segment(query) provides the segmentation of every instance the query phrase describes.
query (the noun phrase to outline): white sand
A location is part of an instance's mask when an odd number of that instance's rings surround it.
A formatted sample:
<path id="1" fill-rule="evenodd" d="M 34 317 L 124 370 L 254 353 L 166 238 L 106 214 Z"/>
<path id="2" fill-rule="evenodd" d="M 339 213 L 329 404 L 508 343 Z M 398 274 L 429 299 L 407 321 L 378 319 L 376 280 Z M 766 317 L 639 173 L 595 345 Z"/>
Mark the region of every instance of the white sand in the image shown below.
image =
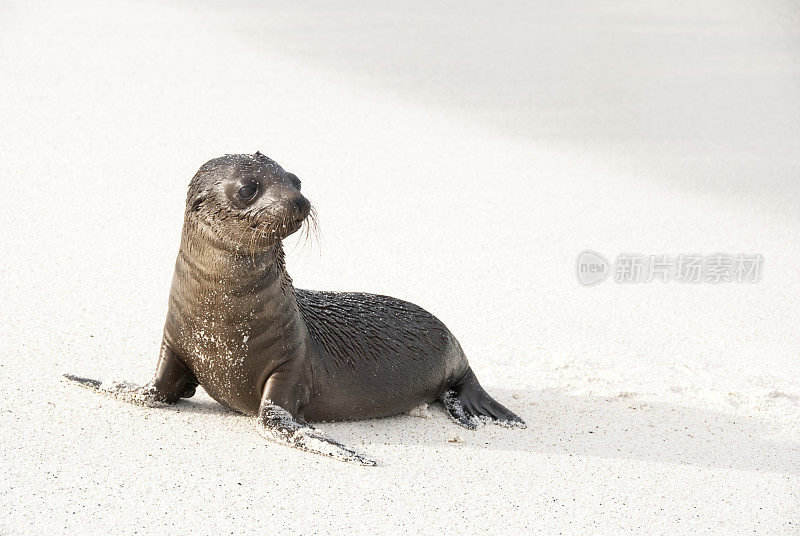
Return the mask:
<path id="1" fill-rule="evenodd" d="M 793 2 L 690 2 L 670 8 L 577 0 L 525 13 L 522 1 L 491 9 L 458 2 L 431 7 L 420 1 L 384 10 L 343 3 L 276 9 L 249 2 L 141 4 L 15 2 L 0 5 L 1 296 L 0 433 L 0 531 L 4 534 L 71 534 L 414 533 L 797 534 L 800 523 L 800 215 L 800 12 Z M 360 468 L 264 443 L 248 418 L 221 409 L 204 394 L 167 410 L 147 410 L 100 397 L 60 381 L 63 372 L 146 381 L 155 366 L 188 178 L 210 156 L 260 149 L 300 176 L 320 215 L 324 242 L 295 250 L 288 263 L 297 287 L 382 292 L 417 302 L 441 317 L 459 338 L 485 387 L 529 422 L 525 431 L 488 427 L 472 432 L 455 427 L 436 404 L 420 417 L 322 425 L 325 432 L 379 459 L 379 468 Z M 612 257 L 620 253 L 761 253 L 765 259 L 763 282 L 753 285 L 604 284 L 586 289 L 575 282 L 574 259 L 586 247 Z"/>

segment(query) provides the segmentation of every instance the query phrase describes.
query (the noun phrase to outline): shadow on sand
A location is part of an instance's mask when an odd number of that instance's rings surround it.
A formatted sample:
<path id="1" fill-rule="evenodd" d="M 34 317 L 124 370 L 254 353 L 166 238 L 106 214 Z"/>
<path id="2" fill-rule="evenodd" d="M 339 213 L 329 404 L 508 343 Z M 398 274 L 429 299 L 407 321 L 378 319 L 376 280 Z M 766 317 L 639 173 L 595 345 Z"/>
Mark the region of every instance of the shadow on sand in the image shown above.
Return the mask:
<path id="1" fill-rule="evenodd" d="M 458 448 L 463 446 L 500 451 L 533 452 L 584 457 L 621 458 L 650 462 L 752 471 L 800 474 L 800 443 L 768 439 L 776 432 L 769 424 L 754 418 L 701 409 L 650 402 L 633 398 L 613 398 L 568 396 L 556 390 L 514 390 L 492 389 L 499 399 L 526 420 L 529 428 L 510 430 L 490 425 L 471 431 L 455 426 L 439 404 L 431 404 L 431 417 L 426 419 L 407 415 L 354 422 L 325 423 L 318 426 L 337 439 L 350 444 L 372 443 L 404 445 L 434 445 Z M 231 417 L 238 414 L 210 400 L 203 398 L 179 403 L 168 411 L 193 412 Z M 447 441 L 458 436 L 457 446 Z"/>

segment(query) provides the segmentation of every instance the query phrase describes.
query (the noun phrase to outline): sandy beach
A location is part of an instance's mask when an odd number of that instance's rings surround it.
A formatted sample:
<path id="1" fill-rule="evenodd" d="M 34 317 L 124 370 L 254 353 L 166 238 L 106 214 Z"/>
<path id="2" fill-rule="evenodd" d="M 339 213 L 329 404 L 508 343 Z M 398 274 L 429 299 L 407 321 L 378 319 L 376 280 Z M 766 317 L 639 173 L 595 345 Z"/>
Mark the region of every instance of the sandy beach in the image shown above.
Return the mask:
<path id="1" fill-rule="evenodd" d="M 0 431 L 0 531 L 4 534 L 226 534 L 271 533 L 302 534 L 799 534 L 800 494 L 800 9 L 791 2 L 596 3 L 580 0 L 550 5 L 404 2 L 388 6 L 342 2 L 283 5 L 243 2 L 7 2 L 0 4 L 0 187 L 1 392 Z M 252 418 L 224 409 L 202 392 L 167 409 L 144 409 L 95 395 L 63 381 L 63 373 L 146 382 L 156 365 L 189 179 L 203 162 L 215 156 L 260 150 L 297 175 L 319 215 L 321 237 L 307 243 L 289 239 L 287 263 L 296 288 L 383 293 L 415 302 L 440 317 L 457 337 L 486 389 L 528 422 L 525 431 L 488 426 L 470 432 L 453 424 L 438 404 L 412 414 L 377 420 L 319 424 L 320 430 L 377 458 L 379 467 L 357 467 L 268 443 L 256 433 Z M 576 258 L 587 249 L 613 260 L 619 255 L 746 254 L 763 256 L 763 272 L 756 283 L 605 283 L 583 287 L 576 278 Z"/>

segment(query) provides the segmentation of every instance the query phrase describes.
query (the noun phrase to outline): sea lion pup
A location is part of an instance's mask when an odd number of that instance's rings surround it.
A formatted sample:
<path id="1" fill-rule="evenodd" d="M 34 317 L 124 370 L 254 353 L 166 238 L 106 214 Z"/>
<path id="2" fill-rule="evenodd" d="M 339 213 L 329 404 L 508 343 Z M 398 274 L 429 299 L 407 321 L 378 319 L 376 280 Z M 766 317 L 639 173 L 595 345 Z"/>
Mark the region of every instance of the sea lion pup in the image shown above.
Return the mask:
<path id="1" fill-rule="evenodd" d="M 355 420 L 395 415 L 440 398 L 452 418 L 460 425 L 474 430 L 481 421 L 524 427 L 523 421 L 483 391 L 458 342 L 442 322 L 418 306 L 391 297 L 360 293 L 323 292 L 295 289 L 285 267 L 282 240 L 300 229 L 312 211 L 309 201 L 300 192 L 301 180 L 259 152 L 252 155 L 228 155 L 211 160 L 201 167 L 189 184 L 183 230 L 170 295 L 161 351 L 154 380 L 142 387 L 125 382 L 103 385 L 98 381 L 66 375 L 84 386 L 142 405 L 170 404 L 193 395 L 198 384 L 217 402 L 256 417 L 259 430 L 269 440 L 362 465 L 375 465 L 372 460 L 319 433 L 305 421 Z"/>

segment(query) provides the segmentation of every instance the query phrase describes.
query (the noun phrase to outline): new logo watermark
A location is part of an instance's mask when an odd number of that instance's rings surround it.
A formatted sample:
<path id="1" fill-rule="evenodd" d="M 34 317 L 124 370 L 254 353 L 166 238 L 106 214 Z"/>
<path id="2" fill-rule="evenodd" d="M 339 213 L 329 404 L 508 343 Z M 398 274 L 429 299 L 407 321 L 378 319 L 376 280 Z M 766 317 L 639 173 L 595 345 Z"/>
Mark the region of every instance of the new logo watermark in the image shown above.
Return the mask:
<path id="1" fill-rule="evenodd" d="M 689 254 L 681 254 L 674 256 L 663 254 L 653 255 L 619 254 L 612 265 L 602 254 L 587 249 L 578 255 L 576 267 L 577 280 L 583 285 L 590 286 L 603 282 L 610 277 L 617 283 L 648 283 L 656 280 L 666 283 L 671 281 L 690 284 L 705 283 L 756 283 L 760 281 L 763 265 L 763 256 L 759 254 L 740 254 L 732 255 L 717 253 L 709 255 Z"/>
<path id="2" fill-rule="evenodd" d="M 607 259 L 601 255 L 592 251 L 587 250 L 583 252 L 578 256 L 577 265 L 577 276 L 580 283 L 587 286 L 594 285 L 603 281 L 609 276 L 609 264 Z"/>

